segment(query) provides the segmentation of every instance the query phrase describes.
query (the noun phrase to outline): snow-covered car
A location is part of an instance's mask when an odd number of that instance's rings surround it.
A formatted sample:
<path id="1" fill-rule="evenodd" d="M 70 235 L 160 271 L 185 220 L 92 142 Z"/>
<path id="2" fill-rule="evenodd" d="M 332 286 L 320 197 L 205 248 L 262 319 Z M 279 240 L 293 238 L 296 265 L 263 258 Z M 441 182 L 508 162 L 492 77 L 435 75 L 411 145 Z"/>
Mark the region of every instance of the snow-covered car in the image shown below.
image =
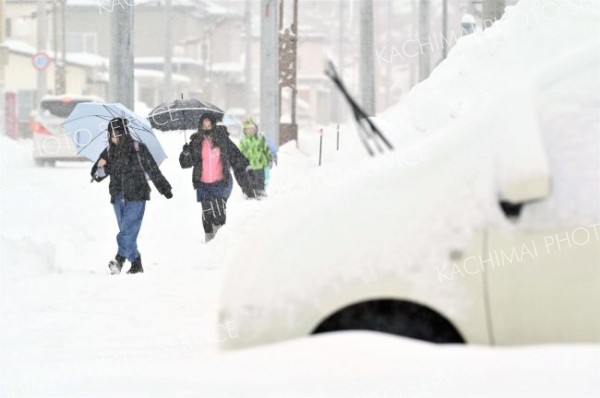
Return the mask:
<path id="1" fill-rule="evenodd" d="M 423 138 L 391 153 L 365 161 L 346 164 L 348 172 L 283 198 L 269 197 L 268 211 L 259 215 L 229 263 L 221 299 L 220 324 L 236 324 L 238 338 L 225 340 L 222 348 L 240 348 L 318 333 L 355 329 L 375 330 L 434 342 L 502 345 L 557 342 L 600 342 L 600 44 L 585 29 L 593 30 L 591 17 L 574 28 L 582 37 L 564 37 L 564 30 L 554 30 L 563 40 L 548 48 L 539 46 L 551 29 L 524 27 L 514 36 L 506 29 L 488 29 L 482 42 L 459 45 L 431 78 L 415 88 L 407 100 L 409 118 L 393 120 L 394 113 L 385 120 L 392 126 L 420 125 L 415 131 Z M 500 61 L 489 55 L 504 50 Z"/>
<path id="2" fill-rule="evenodd" d="M 86 159 L 78 154 L 74 144 L 62 124 L 78 103 L 87 102 L 102 102 L 101 98 L 94 96 L 72 95 L 63 95 L 57 96 L 49 95 L 43 97 L 37 109 L 33 111 L 30 117 L 31 123 L 31 129 L 33 133 L 33 157 L 36 165 L 41 166 L 45 165 L 54 166 L 56 161 L 85 161 Z"/>

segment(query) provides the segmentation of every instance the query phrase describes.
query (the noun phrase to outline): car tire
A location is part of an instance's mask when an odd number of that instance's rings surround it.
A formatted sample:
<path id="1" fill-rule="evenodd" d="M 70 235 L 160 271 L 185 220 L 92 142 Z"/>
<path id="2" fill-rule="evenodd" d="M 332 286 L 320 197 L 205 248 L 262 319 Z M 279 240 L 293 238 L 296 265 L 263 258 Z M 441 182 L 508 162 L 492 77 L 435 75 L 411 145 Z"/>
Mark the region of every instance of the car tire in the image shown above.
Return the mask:
<path id="1" fill-rule="evenodd" d="M 384 299 L 358 303 L 342 308 L 322 321 L 311 334 L 318 334 L 327 332 L 357 330 L 366 330 L 380 332 L 436 343 L 465 343 L 464 338 L 452 323 L 434 310 L 423 305 L 399 300 Z"/>

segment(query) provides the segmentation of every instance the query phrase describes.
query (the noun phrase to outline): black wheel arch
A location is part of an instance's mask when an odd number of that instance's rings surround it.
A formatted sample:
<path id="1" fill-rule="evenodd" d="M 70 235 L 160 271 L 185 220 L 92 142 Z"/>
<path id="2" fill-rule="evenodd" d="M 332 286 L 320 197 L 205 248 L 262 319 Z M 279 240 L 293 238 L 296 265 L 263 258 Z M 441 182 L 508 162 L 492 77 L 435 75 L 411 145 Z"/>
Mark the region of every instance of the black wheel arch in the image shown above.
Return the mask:
<path id="1" fill-rule="evenodd" d="M 466 341 L 456 326 L 445 316 L 438 311 L 422 303 L 394 298 L 379 298 L 357 302 L 340 308 L 321 321 L 311 334 L 317 334 L 336 331 L 359 330 L 375 331 L 437 343 L 465 343 Z"/>

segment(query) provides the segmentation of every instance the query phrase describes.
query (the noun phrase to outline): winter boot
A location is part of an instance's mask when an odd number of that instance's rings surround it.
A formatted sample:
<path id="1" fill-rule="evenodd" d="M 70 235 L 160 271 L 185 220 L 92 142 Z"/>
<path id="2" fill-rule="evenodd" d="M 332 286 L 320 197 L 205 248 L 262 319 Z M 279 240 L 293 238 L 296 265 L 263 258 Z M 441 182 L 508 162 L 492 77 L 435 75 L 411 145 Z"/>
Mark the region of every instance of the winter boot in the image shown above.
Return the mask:
<path id="1" fill-rule="evenodd" d="M 215 235 L 215 232 L 211 232 L 213 233 L 205 233 L 205 243 L 207 243 L 214 239 Z"/>
<path id="2" fill-rule="evenodd" d="M 218 231 L 223 225 L 214 225 L 213 223 L 213 235 L 215 235 L 215 237 Z"/>
<path id="3" fill-rule="evenodd" d="M 141 254 L 137 259 L 132 262 L 132 266 L 131 267 L 127 273 L 129 274 L 142 273 L 144 272 L 142 265 L 141 258 Z"/>
<path id="4" fill-rule="evenodd" d="M 267 195 L 266 190 L 258 190 L 257 193 L 256 198 L 259 200 L 261 200 L 267 197 Z"/>
<path id="5" fill-rule="evenodd" d="M 115 257 L 115 259 L 110 261 L 108 265 L 111 273 L 111 275 L 118 274 L 121 272 L 124 263 L 126 259 L 118 254 Z"/>

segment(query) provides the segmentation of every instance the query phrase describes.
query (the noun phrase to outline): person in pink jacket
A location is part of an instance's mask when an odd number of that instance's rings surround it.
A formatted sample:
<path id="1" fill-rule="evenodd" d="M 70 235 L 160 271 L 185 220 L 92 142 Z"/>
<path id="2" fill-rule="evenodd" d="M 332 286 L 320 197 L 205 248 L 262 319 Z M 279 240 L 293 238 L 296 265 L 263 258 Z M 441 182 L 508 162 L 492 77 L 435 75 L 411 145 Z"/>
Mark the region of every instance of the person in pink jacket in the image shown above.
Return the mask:
<path id="1" fill-rule="evenodd" d="M 203 226 L 205 233 L 205 241 L 208 242 L 214 238 L 217 230 L 226 223 L 226 205 L 233 188 L 233 179 L 229 169 L 232 168 L 236 179 L 245 195 L 249 196 L 253 194 L 250 188 L 247 173 L 249 166 L 249 162 L 231 140 L 225 126 L 216 125 L 216 118 L 211 114 L 205 114 L 200 118 L 198 131 L 191 136 L 189 144 L 184 145 L 179 160 L 182 168 L 192 168 L 192 181 L 196 194 L 197 201 L 201 203 L 203 212 Z"/>

